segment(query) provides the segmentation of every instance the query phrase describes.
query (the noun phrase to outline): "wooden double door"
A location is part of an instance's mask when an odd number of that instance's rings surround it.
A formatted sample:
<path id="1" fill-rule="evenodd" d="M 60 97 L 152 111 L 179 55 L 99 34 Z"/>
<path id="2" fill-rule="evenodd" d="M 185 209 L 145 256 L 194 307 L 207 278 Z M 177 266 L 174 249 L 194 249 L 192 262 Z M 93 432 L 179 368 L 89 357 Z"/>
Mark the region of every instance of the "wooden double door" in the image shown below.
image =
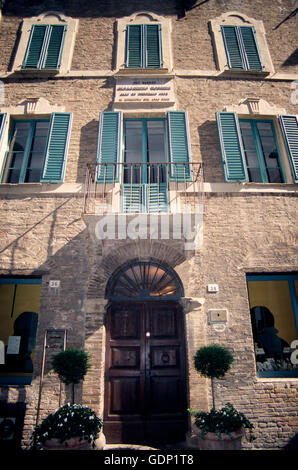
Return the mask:
<path id="1" fill-rule="evenodd" d="M 163 442 L 177 442 L 184 439 L 187 431 L 187 397 L 185 355 L 184 318 L 181 309 L 176 302 L 155 301 L 138 303 L 113 303 L 108 311 L 107 320 L 105 379 L 105 394 L 104 431 L 108 442 L 114 443 Z"/>

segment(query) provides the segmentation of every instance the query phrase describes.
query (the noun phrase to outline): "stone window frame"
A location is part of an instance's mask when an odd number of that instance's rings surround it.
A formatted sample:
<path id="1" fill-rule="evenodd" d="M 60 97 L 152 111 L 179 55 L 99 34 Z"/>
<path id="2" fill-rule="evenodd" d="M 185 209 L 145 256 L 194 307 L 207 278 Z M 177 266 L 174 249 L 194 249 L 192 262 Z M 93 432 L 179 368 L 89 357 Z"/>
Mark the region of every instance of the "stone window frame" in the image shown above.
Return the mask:
<path id="1" fill-rule="evenodd" d="M 39 119 L 50 119 L 52 113 L 57 112 L 65 112 L 65 106 L 51 105 L 46 99 L 38 97 L 40 98 L 28 98 L 22 101 L 15 106 L 3 107 L 0 108 L 0 113 L 6 113 L 7 116 L 2 133 L 0 143 L 0 176 L 2 175 L 4 168 L 10 133 L 13 120 L 22 119 L 30 119 L 34 120 Z M 42 184 L 40 183 L 18 183 L 18 185 L 27 184 Z M 0 183 L 2 185 L 11 183 Z"/>
<path id="2" fill-rule="evenodd" d="M 12 72 L 20 72 L 28 74 L 56 74 L 63 75 L 70 71 L 75 43 L 75 38 L 78 28 L 79 20 L 66 16 L 61 13 L 53 11 L 49 11 L 34 17 L 23 19 L 19 42 L 12 67 Z M 28 43 L 32 26 L 36 24 L 45 25 L 60 25 L 67 26 L 59 69 L 55 70 L 43 69 L 23 69 L 22 66 L 27 48 Z"/>
<path id="3" fill-rule="evenodd" d="M 223 73 L 235 75 L 237 74 L 242 76 L 247 75 L 252 76 L 250 75 L 266 76 L 274 73 L 274 67 L 271 58 L 267 42 L 265 29 L 263 21 L 251 18 L 237 11 L 229 11 L 209 21 L 210 30 L 215 53 L 216 63 L 218 70 Z M 228 65 L 226 52 L 221 30 L 221 26 L 226 26 L 253 26 L 255 30 L 258 49 L 263 66 L 263 71 L 243 70 L 231 70 Z"/>
<path id="4" fill-rule="evenodd" d="M 171 37 L 172 30 L 171 19 L 146 11 L 139 11 L 129 16 L 116 20 L 117 35 L 116 66 L 116 72 L 124 73 L 132 75 L 137 74 L 160 74 L 170 72 L 173 68 Z M 126 37 L 126 26 L 136 24 L 161 24 L 162 59 L 162 68 L 145 68 L 141 69 L 126 68 L 125 65 Z"/>
<path id="5" fill-rule="evenodd" d="M 295 184 L 295 183 L 291 169 L 288 155 L 284 140 L 278 119 L 279 115 L 283 115 L 288 114 L 285 109 L 280 107 L 271 105 L 266 101 L 259 98 L 249 97 L 242 100 L 237 104 L 232 104 L 223 108 L 224 111 L 237 113 L 239 119 L 243 119 L 272 120 L 281 157 L 283 168 L 286 178 L 286 183 L 276 183 L 278 184 Z M 255 184 L 252 182 L 248 182 L 245 184 Z M 275 183 L 261 183 L 266 185 Z"/>

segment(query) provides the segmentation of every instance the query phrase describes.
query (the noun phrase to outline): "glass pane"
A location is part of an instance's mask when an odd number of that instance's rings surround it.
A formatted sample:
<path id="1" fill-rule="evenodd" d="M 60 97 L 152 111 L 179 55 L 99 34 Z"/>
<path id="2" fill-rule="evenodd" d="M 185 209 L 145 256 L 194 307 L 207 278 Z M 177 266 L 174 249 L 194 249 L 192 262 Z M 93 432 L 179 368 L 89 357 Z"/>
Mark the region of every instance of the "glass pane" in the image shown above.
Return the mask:
<path id="1" fill-rule="evenodd" d="M 248 168 L 249 178 L 250 181 L 253 182 L 262 182 L 262 178 L 261 174 L 260 169 L 256 168 Z"/>
<path id="2" fill-rule="evenodd" d="M 32 169 L 28 169 L 26 173 L 25 182 L 39 182 L 40 180 L 41 173 L 41 169 L 36 169 L 30 170 Z"/>
<path id="3" fill-rule="evenodd" d="M 5 182 L 8 183 L 17 183 L 19 182 L 20 170 L 16 169 L 17 170 L 8 170 L 5 176 Z"/>
<path id="4" fill-rule="evenodd" d="M 258 154 L 254 151 L 246 151 L 245 153 L 247 164 L 250 167 L 259 167 L 259 163 L 257 155 Z"/>
<path id="5" fill-rule="evenodd" d="M 247 135 L 242 135 L 243 142 L 245 150 L 254 150 L 255 148 L 255 143 L 254 139 L 252 135 L 251 136 Z"/>
<path id="6" fill-rule="evenodd" d="M 273 136 L 272 127 L 271 123 L 261 122 L 257 122 L 257 126 L 260 136 Z"/>
<path id="7" fill-rule="evenodd" d="M 112 294 L 114 295 L 135 296 L 143 297 L 144 296 L 172 295 L 177 293 L 177 285 L 175 280 L 171 274 L 160 267 L 150 263 L 136 263 L 121 273 L 114 286 Z"/>
<path id="8" fill-rule="evenodd" d="M 147 121 L 147 129 L 148 137 L 147 135 L 148 155 L 148 162 L 156 162 L 160 163 L 165 161 L 164 135 L 164 121 Z"/>
<path id="9" fill-rule="evenodd" d="M 31 152 L 28 163 L 28 168 L 36 168 L 40 169 L 42 167 L 43 161 L 43 153 L 37 152 Z"/>
<path id="10" fill-rule="evenodd" d="M 33 140 L 32 146 L 32 150 L 34 151 L 38 151 L 43 152 L 46 146 L 47 141 L 47 137 L 35 137 Z"/>
<path id="11" fill-rule="evenodd" d="M 274 183 L 284 182 L 280 171 L 279 168 L 275 168 L 277 169 L 267 169 L 268 177 L 269 182 Z"/>
<path id="12" fill-rule="evenodd" d="M 19 137 L 23 136 L 27 136 L 29 132 L 30 128 L 30 122 L 19 121 L 15 121 L 15 125 L 13 134 L 14 138 L 15 136 Z"/>
<path id="13" fill-rule="evenodd" d="M 143 125 L 142 121 L 125 121 L 125 162 L 142 162 L 143 144 Z"/>
<path id="14" fill-rule="evenodd" d="M 251 124 L 250 122 L 240 121 L 240 128 L 242 132 L 243 135 L 252 135 L 252 131 Z"/>
<path id="15" fill-rule="evenodd" d="M 11 168 L 20 169 L 22 165 L 24 155 L 25 154 L 21 152 L 19 153 L 9 153 L 8 156 L 6 166 L 7 168 Z"/>
<path id="16" fill-rule="evenodd" d="M 47 122 L 38 122 L 36 123 L 35 132 L 35 136 L 47 136 L 49 125 L 49 121 L 45 121 Z"/>
<path id="17" fill-rule="evenodd" d="M 298 375 L 298 367 L 291 360 L 291 344 L 297 337 L 289 285 L 287 280 L 271 280 L 266 281 L 248 281 L 249 300 L 257 366 L 257 370 L 264 375 L 273 376 L 275 372 L 289 371 Z"/>
<path id="18" fill-rule="evenodd" d="M 24 151 L 26 147 L 27 139 L 27 137 L 14 137 L 11 142 L 10 149 L 13 151 Z"/>
<path id="19" fill-rule="evenodd" d="M 268 167 L 279 167 L 278 152 L 274 149 L 273 151 L 265 152 L 264 153 L 266 165 Z"/>

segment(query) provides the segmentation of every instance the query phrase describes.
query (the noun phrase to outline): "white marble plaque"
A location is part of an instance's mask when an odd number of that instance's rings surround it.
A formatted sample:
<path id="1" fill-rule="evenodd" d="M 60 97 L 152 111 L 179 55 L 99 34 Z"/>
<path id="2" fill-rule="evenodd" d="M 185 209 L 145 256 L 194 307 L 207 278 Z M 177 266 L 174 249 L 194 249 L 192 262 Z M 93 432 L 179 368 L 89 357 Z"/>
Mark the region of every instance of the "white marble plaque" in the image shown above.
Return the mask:
<path id="1" fill-rule="evenodd" d="M 167 105 L 172 105 L 175 100 L 174 98 L 173 79 L 149 79 L 119 79 L 117 80 L 115 96 L 115 102 L 120 103 L 141 103 L 143 104 L 148 103 L 153 104 L 155 103 Z"/>

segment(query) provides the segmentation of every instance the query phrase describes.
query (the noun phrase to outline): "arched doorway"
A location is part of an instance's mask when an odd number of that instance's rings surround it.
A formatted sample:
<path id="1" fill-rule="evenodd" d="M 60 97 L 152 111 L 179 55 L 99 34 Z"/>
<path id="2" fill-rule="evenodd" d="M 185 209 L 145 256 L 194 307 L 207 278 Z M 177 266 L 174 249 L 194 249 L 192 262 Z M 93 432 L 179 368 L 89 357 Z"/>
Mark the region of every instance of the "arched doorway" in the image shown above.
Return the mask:
<path id="1" fill-rule="evenodd" d="M 184 317 L 178 300 L 183 294 L 183 288 L 180 280 L 172 269 L 156 262 L 136 262 L 125 266 L 114 275 L 107 286 L 107 296 L 110 300 L 106 322 L 105 400 L 104 415 L 104 428 L 107 441 L 112 443 L 173 442 L 184 440 L 187 429 L 187 400 Z"/>

